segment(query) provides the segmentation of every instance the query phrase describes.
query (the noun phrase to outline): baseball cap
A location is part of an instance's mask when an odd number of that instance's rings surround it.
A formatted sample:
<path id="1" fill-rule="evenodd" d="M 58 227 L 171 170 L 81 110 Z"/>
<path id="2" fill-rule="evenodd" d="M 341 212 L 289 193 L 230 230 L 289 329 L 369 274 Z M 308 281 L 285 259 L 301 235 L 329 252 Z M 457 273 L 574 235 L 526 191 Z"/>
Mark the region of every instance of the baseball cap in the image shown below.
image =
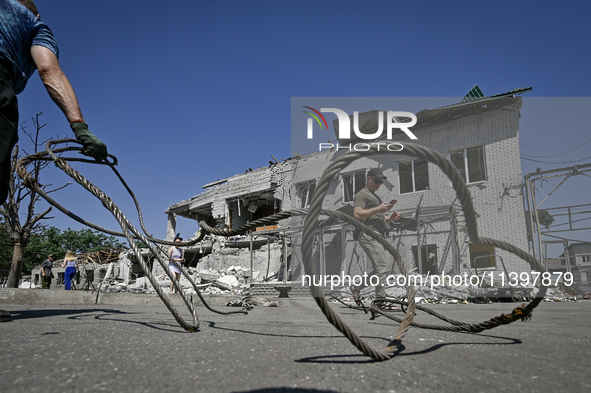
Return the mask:
<path id="1" fill-rule="evenodd" d="M 387 178 L 383 173 L 381 169 L 377 168 L 373 168 L 368 171 L 367 176 L 372 177 L 376 179 L 385 179 Z"/>

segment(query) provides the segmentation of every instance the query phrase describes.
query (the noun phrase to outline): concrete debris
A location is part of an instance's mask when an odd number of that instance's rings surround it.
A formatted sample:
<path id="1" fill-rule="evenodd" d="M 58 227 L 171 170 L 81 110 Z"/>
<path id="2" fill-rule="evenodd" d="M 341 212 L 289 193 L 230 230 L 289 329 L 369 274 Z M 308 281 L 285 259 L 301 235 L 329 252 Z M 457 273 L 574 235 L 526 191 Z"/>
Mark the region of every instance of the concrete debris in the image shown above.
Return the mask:
<path id="1" fill-rule="evenodd" d="M 19 288 L 30 289 L 36 288 L 35 284 L 34 284 L 29 281 L 25 281 L 23 280 L 19 286 Z"/>
<path id="2" fill-rule="evenodd" d="M 249 275 L 251 270 L 242 266 L 250 266 L 251 260 L 253 265 L 252 279 L 255 281 L 266 279 L 265 275 L 274 276 L 281 269 L 282 249 L 281 244 L 272 243 L 268 245 L 264 244 L 252 252 L 247 248 L 236 248 L 227 246 L 221 240 L 214 243 L 212 253 L 205 256 L 199 260 L 199 266 L 203 269 L 210 269 L 228 274 L 234 274 L 240 277 L 240 268 L 245 276 Z"/>
<path id="3" fill-rule="evenodd" d="M 546 302 L 571 302 L 577 300 L 576 295 L 572 295 L 558 288 L 554 287 L 549 287 L 544 300 Z"/>
<path id="4" fill-rule="evenodd" d="M 272 301 L 268 299 L 259 297 L 252 296 L 248 296 L 242 299 L 236 299 L 228 302 L 225 306 L 239 307 L 252 308 L 253 306 L 274 307 L 278 307 L 279 303 L 276 301 Z"/>
<path id="5" fill-rule="evenodd" d="M 134 283 L 129 285 L 128 289 L 137 289 L 139 290 L 151 288 L 151 285 L 147 277 L 140 277 L 136 279 Z"/>
<path id="6" fill-rule="evenodd" d="M 450 286 L 439 286 L 431 288 L 430 286 L 414 286 L 416 304 L 457 304 L 480 303 L 507 302 L 524 302 L 532 300 L 538 294 L 539 288 L 527 287 L 497 288 L 493 287 L 487 288 L 476 288 L 464 285 L 452 285 Z M 557 287 L 549 287 L 544 298 L 546 302 L 550 301 L 557 302 L 576 301 L 576 298 L 568 294 Z M 402 287 L 391 287 L 386 290 L 387 296 L 401 300 L 406 298 L 406 288 Z M 355 304 L 349 290 L 345 288 L 333 294 L 342 300 Z M 373 287 L 367 287 L 361 293 L 362 299 L 370 301 L 375 298 Z"/>
<path id="7" fill-rule="evenodd" d="M 208 269 L 200 270 L 193 268 L 188 268 L 187 272 L 202 294 L 228 295 L 232 294 L 245 295 L 248 289 L 247 280 L 250 274 L 250 270 L 239 266 L 232 266 L 223 270 Z M 100 291 L 115 292 L 119 292 L 126 291 L 136 293 L 156 293 L 147 277 L 139 277 L 128 284 L 119 280 L 106 280 L 98 286 Z M 155 277 L 158 285 L 164 289 L 168 289 L 170 285 L 170 278 L 165 274 L 161 274 Z M 184 291 L 189 294 L 196 292 L 188 279 L 183 276 L 179 282 Z"/>
<path id="8" fill-rule="evenodd" d="M 213 286 L 209 286 L 202 290 L 200 289 L 201 294 L 208 295 L 230 295 L 234 294 L 243 295 L 243 291 L 239 290 L 235 291 L 224 290 L 218 287 Z"/>
<path id="9" fill-rule="evenodd" d="M 104 282 L 100 284 L 99 285 L 98 289 L 102 292 L 127 292 L 128 290 L 129 285 L 122 283 L 114 281 L 110 282 Z M 129 291 L 132 292 L 136 292 L 134 291 Z"/>
<path id="10" fill-rule="evenodd" d="M 126 248 L 116 248 L 111 249 L 106 249 L 98 251 L 90 252 L 77 255 L 79 263 L 86 263 L 105 264 L 113 262 L 117 262 L 122 254 L 128 254 L 130 251 Z"/>
<path id="11" fill-rule="evenodd" d="M 216 284 L 225 289 L 230 290 L 234 289 L 240 286 L 240 284 L 237 277 L 233 275 L 226 275 L 221 277 L 216 280 Z"/>
<path id="12" fill-rule="evenodd" d="M 202 271 L 198 273 L 199 277 L 204 281 L 202 282 L 216 282 L 222 275 L 222 273 L 216 270 L 212 269 L 208 269 Z"/>

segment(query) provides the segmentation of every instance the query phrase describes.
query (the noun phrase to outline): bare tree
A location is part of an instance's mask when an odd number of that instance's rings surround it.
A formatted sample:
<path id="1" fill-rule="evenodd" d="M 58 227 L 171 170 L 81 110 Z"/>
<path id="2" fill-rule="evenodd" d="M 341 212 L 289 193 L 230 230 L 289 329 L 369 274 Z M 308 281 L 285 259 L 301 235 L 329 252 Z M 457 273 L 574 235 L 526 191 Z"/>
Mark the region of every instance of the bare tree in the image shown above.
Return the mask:
<path id="1" fill-rule="evenodd" d="M 51 212 L 51 207 L 41 213 L 35 212 L 35 206 L 40 197 L 38 193 L 26 187 L 16 173 L 16 166 L 19 156 L 19 145 L 16 145 L 12 152 L 11 171 L 9 186 L 9 194 L 6 202 L 0 208 L 0 212 L 3 216 L 5 221 L 5 228 L 13 245 L 12 261 L 7 286 L 14 288 L 18 287 L 21 276 L 23 264 L 23 252 L 28 243 L 31 234 L 43 226 L 42 220 L 52 218 L 47 216 Z M 34 150 L 31 154 L 37 153 L 47 140 L 39 142 L 40 132 L 46 125 L 39 122 L 40 112 L 32 119 L 35 130 L 32 134 L 28 132 L 21 123 L 21 130 L 30 140 Z M 36 160 L 31 165 L 29 172 L 35 181 L 39 183 L 40 171 L 49 165 L 49 161 Z M 52 192 L 58 190 L 45 191 L 51 185 L 45 185 L 41 187 L 44 192 Z M 21 212 L 21 207 L 26 208 L 26 212 Z M 23 149 L 24 156 L 29 154 Z"/>

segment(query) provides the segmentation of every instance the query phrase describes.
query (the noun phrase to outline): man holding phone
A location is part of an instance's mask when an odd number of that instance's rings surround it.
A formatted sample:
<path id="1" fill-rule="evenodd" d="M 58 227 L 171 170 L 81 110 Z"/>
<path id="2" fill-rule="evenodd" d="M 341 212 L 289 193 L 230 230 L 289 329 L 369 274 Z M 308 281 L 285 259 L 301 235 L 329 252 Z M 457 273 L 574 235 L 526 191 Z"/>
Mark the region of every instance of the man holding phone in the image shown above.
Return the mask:
<path id="1" fill-rule="evenodd" d="M 372 168 L 367 173 L 367 178 L 366 187 L 361 190 L 355 195 L 354 202 L 354 218 L 369 226 L 383 236 L 386 234 L 387 224 L 391 221 L 398 221 L 403 216 L 396 211 L 386 217 L 385 213 L 390 210 L 397 201 L 393 200 L 388 203 L 384 202 L 375 194 L 386 178 L 380 168 Z M 362 232 L 359 241 L 361 246 L 369 258 L 372 264 L 373 270 L 372 274 L 377 276 L 379 280 L 378 286 L 375 289 L 376 293 L 376 297 L 386 297 L 385 287 L 387 276 L 389 272 L 389 266 L 387 260 L 387 251 L 378 241 Z M 350 289 L 357 302 L 359 301 L 360 291 L 364 286 L 353 286 Z"/>

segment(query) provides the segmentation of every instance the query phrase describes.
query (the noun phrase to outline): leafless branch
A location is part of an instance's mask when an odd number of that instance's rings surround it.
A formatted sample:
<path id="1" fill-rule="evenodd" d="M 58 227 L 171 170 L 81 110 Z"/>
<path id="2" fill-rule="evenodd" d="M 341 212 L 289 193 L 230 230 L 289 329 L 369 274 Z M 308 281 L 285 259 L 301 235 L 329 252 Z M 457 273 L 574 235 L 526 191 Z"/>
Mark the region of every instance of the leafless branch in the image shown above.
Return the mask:
<path id="1" fill-rule="evenodd" d="M 20 154 L 27 152 L 18 145 L 13 149 L 11 160 L 12 169 L 9 181 L 9 195 L 5 203 L 0 206 L 0 213 L 4 218 L 6 231 L 12 241 L 20 243 L 23 247 L 15 248 L 15 252 L 19 252 L 21 256 L 13 255 L 13 264 L 9 281 L 13 285 L 17 284 L 22 266 L 22 251 L 28 242 L 29 237 L 33 235 L 35 230 L 43 227 L 42 221 L 51 218 L 47 215 L 53 210 L 51 206 L 41 213 L 35 212 L 35 206 L 41 196 L 38 192 L 25 186 L 23 182 L 16 174 L 16 164 Z M 44 147 L 45 141 L 40 143 L 40 132 L 47 125 L 41 123 L 39 119 L 41 112 L 32 119 L 35 131 L 30 133 L 21 123 L 21 129 L 31 142 L 34 154 Z M 51 161 L 36 160 L 29 169 L 32 181 L 39 184 L 40 172 L 49 165 Z M 19 214 L 21 206 L 26 206 L 26 213 L 24 218 Z M 63 186 L 48 192 L 56 191 L 66 187 L 69 183 Z M 40 186 L 45 192 L 47 186 Z"/>
<path id="2" fill-rule="evenodd" d="M 73 183 L 69 182 L 67 183 L 61 187 L 54 189 L 53 189 L 49 191 L 45 191 L 44 190 L 45 194 L 50 194 L 50 193 L 58 191 L 65 188 L 70 185 L 73 185 L 71 184 Z"/>

